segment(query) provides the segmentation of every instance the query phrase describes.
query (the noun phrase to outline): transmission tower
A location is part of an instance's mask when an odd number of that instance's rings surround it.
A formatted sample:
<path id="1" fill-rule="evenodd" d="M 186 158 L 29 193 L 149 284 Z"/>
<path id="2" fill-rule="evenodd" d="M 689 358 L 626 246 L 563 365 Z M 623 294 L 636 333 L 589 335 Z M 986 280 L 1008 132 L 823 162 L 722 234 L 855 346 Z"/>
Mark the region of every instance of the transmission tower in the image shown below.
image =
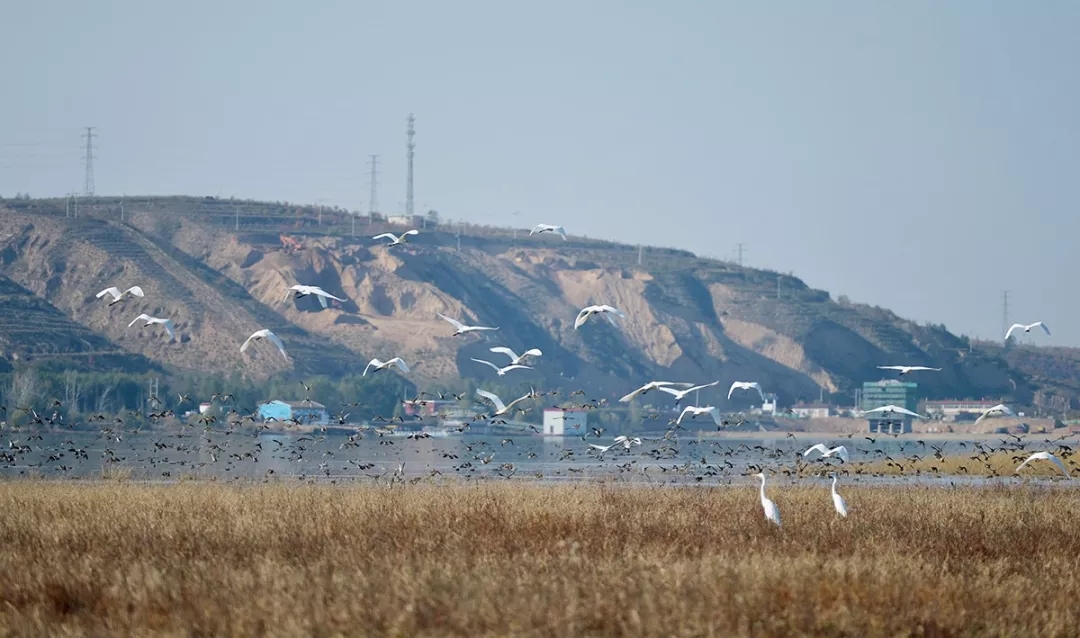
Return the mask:
<path id="1" fill-rule="evenodd" d="M 737 262 L 740 267 L 743 265 L 743 250 L 745 244 L 740 242 L 741 243 L 737 243 Z"/>
<path id="2" fill-rule="evenodd" d="M 82 136 L 86 138 L 84 159 L 85 161 L 85 171 L 84 196 L 89 197 L 93 196 L 95 191 L 93 164 L 93 146 L 92 141 L 95 134 L 93 131 L 94 127 L 85 127 L 86 132 Z"/>
<path id="3" fill-rule="evenodd" d="M 377 209 L 377 174 L 378 154 L 372 154 L 369 161 L 370 167 L 370 179 L 369 208 L 369 221 L 373 216 Z"/>
<path id="4" fill-rule="evenodd" d="M 414 184 L 413 171 L 414 151 L 415 145 L 413 139 L 415 134 L 413 113 L 410 113 L 407 118 L 407 176 L 405 210 L 406 215 L 412 216 L 414 212 Z"/>

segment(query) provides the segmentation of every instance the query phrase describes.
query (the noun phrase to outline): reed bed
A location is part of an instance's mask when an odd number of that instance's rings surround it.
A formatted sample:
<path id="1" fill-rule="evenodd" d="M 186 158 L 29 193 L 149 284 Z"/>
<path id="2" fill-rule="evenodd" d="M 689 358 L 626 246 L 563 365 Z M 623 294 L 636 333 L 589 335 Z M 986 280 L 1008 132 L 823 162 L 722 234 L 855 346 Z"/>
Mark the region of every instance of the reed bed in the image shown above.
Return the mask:
<path id="1" fill-rule="evenodd" d="M 632 487 L 603 484 L 547 486 L 506 482 L 450 485 L 340 486 L 291 483 L 234 485 L 199 483 L 152 485 L 122 482 L 72 484 L 25 481 L 0 485 L 0 635 L 170 635 L 181 636 L 342 635 L 441 636 L 794 636 L 987 636 L 1004 635 L 1075 636 L 1079 631 L 1080 509 L 1076 490 L 1036 485 L 956 488 L 841 486 L 852 514 L 844 520 L 835 515 L 827 487 L 770 483 L 766 490 L 781 510 L 784 526 L 779 530 L 763 519 L 757 487 Z"/>

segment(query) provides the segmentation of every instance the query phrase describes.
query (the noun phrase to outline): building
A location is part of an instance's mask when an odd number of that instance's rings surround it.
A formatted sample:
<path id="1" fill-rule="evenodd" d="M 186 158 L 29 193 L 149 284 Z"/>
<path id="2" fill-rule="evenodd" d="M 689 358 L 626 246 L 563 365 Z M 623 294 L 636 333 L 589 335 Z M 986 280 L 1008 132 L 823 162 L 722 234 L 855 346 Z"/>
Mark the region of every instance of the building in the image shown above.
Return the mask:
<path id="1" fill-rule="evenodd" d="M 761 413 L 775 415 L 776 413 L 778 396 L 774 393 L 765 393 L 763 396 L 764 398 L 761 409 Z"/>
<path id="2" fill-rule="evenodd" d="M 819 418 L 826 418 L 830 416 L 831 410 L 829 405 L 825 404 L 804 404 L 791 407 L 791 413 L 795 416 L 801 418 L 808 418 L 812 419 Z"/>
<path id="3" fill-rule="evenodd" d="M 208 412 L 213 404 L 204 402 L 199 404 L 198 410 L 199 414 L 204 414 Z"/>
<path id="4" fill-rule="evenodd" d="M 324 405 L 313 401 L 289 401 L 273 400 L 260 405 L 258 409 L 259 416 L 263 421 L 274 419 L 280 422 L 294 420 L 305 425 L 327 425 L 329 421 L 329 414 Z"/>
<path id="5" fill-rule="evenodd" d="M 545 408 L 543 419 L 543 436 L 561 436 L 568 432 L 572 434 L 585 433 L 587 425 L 587 414 L 585 410 L 579 409 Z"/>
<path id="6" fill-rule="evenodd" d="M 955 420 L 959 415 L 968 414 L 977 417 L 999 403 L 994 401 L 978 400 L 944 400 L 942 401 L 926 401 L 924 408 L 927 414 L 934 418 L 945 420 Z"/>
<path id="7" fill-rule="evenodd" d="M 891 379 L 877 382 L 864 382 L 861 394 L 861 401 L 860 410 L 866 411 L 889 405 L 894 405 L 914 412 L 917 408 L 917 384 L 913 382 L 905 382 Z M 912 417 L 904 415 L 868 415 L 868 431 L 893 434 L 908 433 L 912 432 Z"/>
<path id="8" fill-rule="evenodd" d="M 405 226 L 412 228 L 419 228 L 424 226 L 424 217 L 421 215 L 417 215 L 392 215 L 387 217 L 387 223 L 392 225 Z"/>

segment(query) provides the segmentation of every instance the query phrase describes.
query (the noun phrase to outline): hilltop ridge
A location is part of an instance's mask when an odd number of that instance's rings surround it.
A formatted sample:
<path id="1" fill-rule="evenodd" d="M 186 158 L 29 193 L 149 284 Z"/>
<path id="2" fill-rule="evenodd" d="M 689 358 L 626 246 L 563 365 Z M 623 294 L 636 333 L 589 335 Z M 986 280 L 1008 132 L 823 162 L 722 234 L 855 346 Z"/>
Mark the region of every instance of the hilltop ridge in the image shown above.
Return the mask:
<path id="1" fill-rule="evenodd" d="M 137 360 L 195 371 L 235 371 L 254 378 L 293 372 L 339 374 L 361 371 L 369 358 L 401 356 L 410 363 L 412 381 L 434 383 L 461 376 L 490 381 L 495 372 L 469 358 L 504 362 L 488 348 L 503 344 L 519 352 L 537 346 L 544 352 L 533 370 L 515 371 L 502 382 L 581 387 L 610 398 L 650 379 L 710 381 L 758 380 L 787 404 L 826 395 L 848 397 L 862 382 L 889 377 L 875 366 L 894 363 L 940 366 L 943 372 L 918 377 L 922 395 L 932 398 L 997 397 L 1026 401 L 1043 388 L 999 350 L 978 347 L 939 326 L 919 325 L 880 308 L 838 301 L 792 276 L 699 257 L 685 250 L 647 248 L 639 265 L 637 247 L 581 237 L 527 236 L 527 231 L 459 225 L 424 229 L 407 244 L 389 249 L 369 239 L 383 230 L 405 230 L 378 220 L 355 220 L 344 211 L 281 204 L 184 197 L 126 198 L 122 221 L 118 198 L 98 198 L 81 204 L 79 218 L 67 217 L 65 200 L 3 200 L 0 209 L 0 274 L 53 307 L 71 325 L 59 331 L 93 333 Z M 578 309 L 592 303 L 610 303 L 627 313 L 617 328 L 602 320 L 572 329 Z M 285 340 L 289 362 L 268 346 L 240 356 L 239 346 L 252 330 L 268 326 Z M 294 282 L 317 285 L 349 301 L 322 309 L 314 298 L 294 299 L 285 292 Z M 173 344 L 155 330 L 126 326 L 139 312 L 174 318 L 179 338 Z M 92 296 L 105 286 L 137 284 L 148 294 L 111 307 Z M 436 313 L 500 327 L 499 332 L 455 337 Z M 725 390 L 709 400 L 727 403 Z M 298 250 L 282 240 L 283 234 L 299 243 Z M 60 340 L 48 347 L 65 350 Z"/>

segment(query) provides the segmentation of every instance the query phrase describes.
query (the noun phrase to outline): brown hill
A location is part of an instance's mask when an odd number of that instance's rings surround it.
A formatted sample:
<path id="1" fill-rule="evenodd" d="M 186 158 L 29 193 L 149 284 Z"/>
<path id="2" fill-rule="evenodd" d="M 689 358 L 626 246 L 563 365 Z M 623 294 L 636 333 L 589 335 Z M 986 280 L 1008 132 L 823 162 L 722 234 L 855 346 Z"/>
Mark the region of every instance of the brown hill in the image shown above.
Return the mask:
<path id="1" fill-rule="evenodd" d="M 177 197 L 126 200 L 121 222 L 118 200 L 102 198 L 81 205 L 79 219 L 66 218 L 63 200 L 6 201 L 0 224 L 3 274 L 53 305 L 76 324 L 119 343 L 126 351 L 188 370 L 236 370 L 257 378 L 285 371 L 340 373 L 359 370 L 370 357 L 402 356 L 413 367 L 409 377 L 420 383 L 464 376 L 491 380 L 495 372 L 470 360 L 471 356 L 503 364 L 506 359 L 487 350 L 501 344 L 518 351 L 537 346 L 544 352 L 533 371 L 514 371 L 506 381 L 587 388 L 597 396 L 617 396 L 636 384 L 653 379 L 712 381 L 757 380 L 787 403 L 819 397 L 819 390 L 847 397 L 861 382 L 886 377 L 875 365 L 894 363 L 934 365 L 944 371 L 919 377 L 922 394 L 931 398 L 998 397 L 1027 401 L 1039 387 L 1000 352 L 977 348 L 939 326 L 918 325 L 879 308 L 838 302 L 794 277 L 697 257 L 686 251 L 648 248 L 639 266 L 637 247 L 575 237 L 532 236 L 503 229 L 454 226 L 451 232 L 427 227 L 408 244 L 389 249 L 369 238 L 391 227 L 362 218 L 352 238 L 353 219 L 342 212 L 280 204 Z M 283 338 L 292 358 L 287 362 L 265 343 L 242 357 L 238 348 L 249 333 L 268 326 Z M 599 317 L 574 330 L 576 311 L 591 303 L 612 304 L 627 313 L 617 328 Z M 139 312 L 172 317 L 182 338 L 169 344 L 159 330 L 126 327 Z M 292 283 L 315 284 L 349 301 L 323 310 L 314 299 L 285 297 Z M 141 285 L 148 295 L 109 307 L 92 295 L 108 285 Z M 436 313 L 498 327 L 498 332 L 451 337 L 452 329 Z M 282 232 L 300 241 L 298 251 L 283 245 Z"/>

